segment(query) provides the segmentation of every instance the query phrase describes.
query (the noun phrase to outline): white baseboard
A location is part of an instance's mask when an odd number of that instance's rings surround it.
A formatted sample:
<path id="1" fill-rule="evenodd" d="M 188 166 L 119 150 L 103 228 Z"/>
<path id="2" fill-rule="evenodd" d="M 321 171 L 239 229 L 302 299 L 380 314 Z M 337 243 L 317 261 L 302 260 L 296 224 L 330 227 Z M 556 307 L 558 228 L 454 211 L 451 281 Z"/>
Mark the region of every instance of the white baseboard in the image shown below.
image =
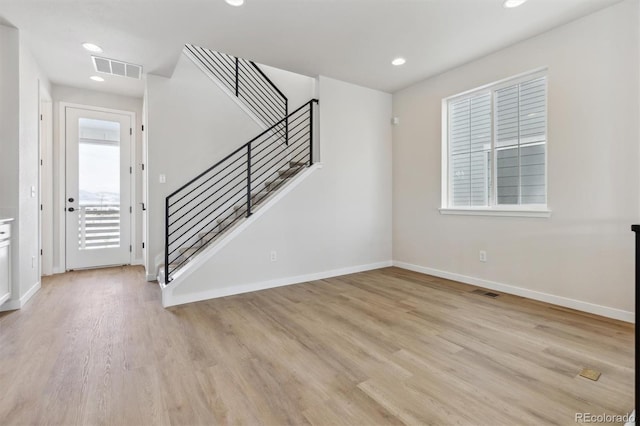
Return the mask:
<path id="1" fill-rule="evenodd" d="M 53 267 L 52 272 L 54 274 L 58 274 L 66 272 L 64 268 L 58 266 L 54 266 L 56 267 Z"/>
<path id="2" fill-rule="evenodd" d="M 143 265 L 144 263 L 142 258 L 137 258 L 133 260 L 131 264 L 132 266 L 136 266 Z"/>
<path id="3" fill-rule="evenodd" d="M 16 300 L 10 299 L 1 306 L 0 307 L 0 312 L 20 309 L 25 306 L 25 305 L 41 287 L 41 282 L 39 281 L 33 285 L 20 299 Z"/>
<path id="4" fill-rule="evenodd" d="M 23 307 L 31 298 L 41 287 L 41 282 L 39 281 L 33 285 L 20 299 L 20 306 Z"/>
<path id="5" fill-rule="evenodd" d="M 208 290 L 196 293 L 182 294 L 175 295 L 173 287 L 164 287 L 162 295 L 162 301 L 164 307 L 174 306 L 189 303 L 217 298 L 262 290 L 296 284 L 344 275 L 372 270 L 392 266 L 392 260 L 374 263 L 354 266 L 315 273 L 290 277 L 276 279 L 260 282 Z"/>
<path id="6" fill-rule="evenodd" d="M 435 269 L 398 261 L 393 261 L 393 266 L 425 274 L 456 281 L 527 298 L 598 315 L 631 323 L 635 322 L 635 313 L 587 302 L 514 286 L 506 284 Z"/>
<path id="7" fill-rule="evenodd" d="M 151 282 L 155 281 L 157 280 L 157 276 L 154 274 L 145 273 L 145 277 L 146 281 Z"/>
<path id="8" fill-rule="evenodd" d="M 20 309 L 20 302 L 19 300 L 15 300 L 9 299 L 1 305 L 0 306 L 0 312 L 11 311 Z"/>

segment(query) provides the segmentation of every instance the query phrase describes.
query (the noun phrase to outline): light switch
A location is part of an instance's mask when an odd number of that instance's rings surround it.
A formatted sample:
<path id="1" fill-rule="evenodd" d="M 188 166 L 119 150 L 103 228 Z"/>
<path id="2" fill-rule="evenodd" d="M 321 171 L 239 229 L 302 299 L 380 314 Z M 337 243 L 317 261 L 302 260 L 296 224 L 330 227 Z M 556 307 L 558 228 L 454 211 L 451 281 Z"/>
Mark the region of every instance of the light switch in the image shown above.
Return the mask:
<path id="1" fill-rule="evenodd" d="M 35 186 L 31 186 L 31 197 L 34 198 L 36 197 L 36 188 Z"/>
<path id="2" fill-rule="evenodd" d="M 159 183 L 166 183 L 166 175 L 164 174 L 160 174 L 159 177 Z"/>

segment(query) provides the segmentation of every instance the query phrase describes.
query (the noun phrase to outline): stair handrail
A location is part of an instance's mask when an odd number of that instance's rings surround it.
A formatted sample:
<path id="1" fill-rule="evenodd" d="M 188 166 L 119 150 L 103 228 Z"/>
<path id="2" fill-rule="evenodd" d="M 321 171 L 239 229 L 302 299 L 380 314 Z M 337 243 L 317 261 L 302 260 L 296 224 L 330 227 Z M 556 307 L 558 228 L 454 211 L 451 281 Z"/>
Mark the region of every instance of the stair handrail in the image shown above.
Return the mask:
<path id="1" fill-rule="evenodd" d="M 218 81 L 224 85 L 251 110 L 253 115 L 266 126 L 271 126 L 274 119 L 284 118 L 289 115 L 288 98 L 255 62 L 242 58 L 215 51 L 194 45 L 186 44 L 185 49 L 190 53 L 190 57 L 198 62 L 201 68 L 208 70 Z M 284 132 L 288 142 L 288 128 L 285 127 Z M 272 89 L 273 93 L 263 90 L 267 87 Z M 247 88 L 246 93 L 242 91 Z"/>
<path id="2" fill-rule="evenodd" d="M 257 64 L 253 61 L 248 61 L 264 78 L 280 95 L 284 100 L 288 102 L 288 99 L 284 94 L 272 81 Z"/>
<path id="3" fill-rule="evenodd" d="M 243 212 L 248 217 L 252 215 L 252 190 L 268 182 L 270 170 L 281 168 L 280 162 L 285 160 L 278 158 L 284 156 L 289 164 L 302 159 L 307 166 L 314 164 L 314 105 L 319 103 L 318 99 L 312 99 L 307 102 L 208 168 L 165 197 L 165 226 L 164 281 L 168 284 L 171 280 L 172 276 L 185 262 L 180 263 L 173 271 L 170 267 L 170 255 L 183 247 L 171 249 L 182 237 L 186 243 L 195 238 L 205 229 L 226 213 L 222 206 L 226 203 L 236 204 L 240 199 L 236 197 L 246 193 Z M 182 203 L 173 214 L 195 201 L 235 172 L 240 169 L 240 173 L 231 178 L 218 189 L 204 198 L 207 201 L 235 180 L 242 177 L 245 172 L 241 167 L 246 164 L 246 179 L 240 188 L 218 206 L 214 204 L 241 185 L 239 181 L 207 206 L 192 214 L 200 204 L 196 204 L 196 208 L 184 210 L 178 219 L 171 223 L 171 208 L 178 204 Z M 200 218 L 199 214 L 206 214 L 207 220 L 220 210 L 224 211 L 197 229 L 200 223 L 198 223 L 170 241 L 170 237 L 190 222 Z M 224 164 L 228 164 L 177 200 L 171 200 Z M 292 124 L 291 140 L 277 131 L 280 126 Z M 186 197 L 201 189 L 206 183 L 210 183 L 209 187 L 195 195 L 190 200 L 184 201 Z M 217 175 L 233 165 L 237 167 L 211 183 Z M 171 231 L 170 227 L 177 224 L 187 214 L 191 215 L 178 228 Z M 237 156 L 246 149 L 246 158 Z M 237 158 L 228 163 L 235 155 Z M 195 251 L 202 250 L 202 245 Z M 281 145 L 277 141 L 286 142 Z M 193 248 L 193 243 L 187 250 Z M 240 160 L 244 162 L 237 165 Z M 211 208 L 210 213 L 205 212 Z"/>
<path id="4" fill-rule="evenodd" d="M 239 152 L 244 149 L 253 142 L 257 140 L 261 137 L 272 131 L 290 117 L 309 105 L 311 103 L 317 103 L 320 101 L 317 99 L 311 99 L 311 100 L 302 105 L 298 108 L 289 114 L 284 118 L 249 141 L 242 145 L 224 158 L 216 163 L 182 186 L 167 196 L 167 198 L 173 197 L 190 185 L 214 169 Z"/>

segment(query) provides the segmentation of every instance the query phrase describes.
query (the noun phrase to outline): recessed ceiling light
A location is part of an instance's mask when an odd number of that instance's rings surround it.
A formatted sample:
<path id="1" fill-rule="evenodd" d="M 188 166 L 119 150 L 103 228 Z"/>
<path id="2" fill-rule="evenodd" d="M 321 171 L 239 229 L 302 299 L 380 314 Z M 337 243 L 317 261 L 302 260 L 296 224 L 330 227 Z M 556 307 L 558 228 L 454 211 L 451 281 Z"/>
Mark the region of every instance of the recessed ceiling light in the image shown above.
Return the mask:
<path id="1" fill-rule="evenodd" d="M 101 52 L 103 51 L 101 47 L 92 43 L 83 43 L 82 45 L 85 50 L 92 52 Z"/>
<path id="2" fill-rule="evenodd" d="M 400 66 L 405 64 L 406 63 L 406 59 L 401 57 L 397 57 L 399 58 L 395 58 L 391 63 L 395 66 Z"/>
<path id="3" fill-rule="evenodd" d="M 232 6 L 237 6 L 235 7 L 241 6 L 244 4 L 244 0 L 225 0 L 227 4 L 228 4 Z"/>
<path id="4" fill-rule="evenodd" d="M 104 78 L 103 78 L 99 76 L 91 76 L 90 79 L 97 82 L 103 82 L 105 81 Z"/>
<path id="5" fill-rule="evenodd" d="M 508 8 L 514 8 L 519 6 L 525 3 L 528 0 L 505 0 L 503 4 L 503 7 Z"/>

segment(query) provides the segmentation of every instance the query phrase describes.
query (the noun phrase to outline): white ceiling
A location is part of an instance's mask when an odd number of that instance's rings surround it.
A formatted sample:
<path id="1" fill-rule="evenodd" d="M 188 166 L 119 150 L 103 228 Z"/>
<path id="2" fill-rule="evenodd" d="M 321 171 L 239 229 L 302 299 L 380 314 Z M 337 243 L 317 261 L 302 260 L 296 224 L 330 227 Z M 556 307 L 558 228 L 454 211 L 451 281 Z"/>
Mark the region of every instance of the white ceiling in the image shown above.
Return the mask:
<path id="1" fill-rule="evenodd" d="M 391 92 L 557 26 L 616 3 L 621 0 L 530 0 L 518 9 L 502 8 L 502 0 L 247 0 L 243 7 L 232 7 L 220 0 L 0 0 L 0 22 L 5 21 L 18 28 L 42 68 L 54 83 L 141 97 L 144 87 L 144 82 L 115 76 L 105 76 L 106 83 L 95 83 L 87 78 L 94 73 L 90 56 L 80 45 L 87 40 L 103 47 L 105 57 L 144 65 L 144 72 L 170 76 L 184 44 L 190 43 L 250 59 L 260 63 L 312 76 L 323 75 L 369 87 Z M 392 67 L 390 61 L 397 56 L 404 56 L 408 61 L 403 67 Z"/>

